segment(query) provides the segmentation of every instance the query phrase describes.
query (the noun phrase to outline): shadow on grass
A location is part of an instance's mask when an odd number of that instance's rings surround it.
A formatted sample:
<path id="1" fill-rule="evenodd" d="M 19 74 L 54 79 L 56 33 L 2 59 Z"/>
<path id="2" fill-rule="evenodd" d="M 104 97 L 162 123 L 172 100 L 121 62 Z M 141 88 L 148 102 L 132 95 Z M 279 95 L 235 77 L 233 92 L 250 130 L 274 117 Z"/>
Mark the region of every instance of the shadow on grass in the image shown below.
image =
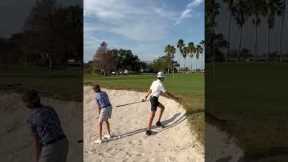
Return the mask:
<path id="1" fill-rule="evenodd" d="M 153 131 L 152 135 L 158 134 L 159 133 L 176 126 L 181 123 L 186 119 L 185 113 L 178 113 L 180 112 L 176 113 L 171 117 L 169 119 L 162 121 L 162 123 L 164 126 L 164 128 L 162 128 L 158 131 Z M 118 138 L 115 138 L 108 141 L 112 141 L 122 139 L 131 136 L 141 133 L 143 133 L 148 129 L 144 128 L 140 128 L 142 129 L 139 129 L 124 133 L 118 136 Z M 156 128 L 155 124 L 152 128 L 153 129 L 155 129 Z"/>

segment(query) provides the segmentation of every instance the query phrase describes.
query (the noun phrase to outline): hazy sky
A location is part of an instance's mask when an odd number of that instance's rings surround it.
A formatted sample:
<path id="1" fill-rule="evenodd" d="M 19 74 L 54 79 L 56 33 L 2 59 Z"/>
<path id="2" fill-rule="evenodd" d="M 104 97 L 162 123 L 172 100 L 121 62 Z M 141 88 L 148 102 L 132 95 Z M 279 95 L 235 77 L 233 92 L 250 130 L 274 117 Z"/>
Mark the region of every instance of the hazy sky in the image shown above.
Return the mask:
<path id="1" fill-rule="evenodd" d="M 160 56 L 164 55 L 163 51 L 164 47 L 168 44 L 176 45 L 177 40 L 181 38 L 186 42 L 192 41 L 197 43 L 204 39 L 204 5 L 203 0 L 140 0 L 84 0 L 84 55 L 85 61 L 91 60 L 100 42 L 105 41 L 108 43 L 108 48 L 125 48 L 130 49 L 143 60 L 150 61 Z M 194 67 L 203 67 L 204 61 L 204 56 L 199 60 L 193 60 Z M 190 65 L 191 60 L 188 60 L 186 64 Z"/>

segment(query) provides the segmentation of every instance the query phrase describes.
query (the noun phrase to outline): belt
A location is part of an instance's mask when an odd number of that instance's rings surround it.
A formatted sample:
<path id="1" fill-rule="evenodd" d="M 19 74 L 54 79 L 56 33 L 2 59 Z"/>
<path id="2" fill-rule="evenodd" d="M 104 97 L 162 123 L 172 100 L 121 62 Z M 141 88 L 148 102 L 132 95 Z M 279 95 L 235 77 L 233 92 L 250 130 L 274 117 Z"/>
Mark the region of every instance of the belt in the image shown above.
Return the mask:
<path id="1" fill-rule="evenodd" d="M 54 143 L 66 138 L 66 136 L 64 135 L 62 135 L 54 139 L 42 144 L 44 146 L 46 146 Z"/>

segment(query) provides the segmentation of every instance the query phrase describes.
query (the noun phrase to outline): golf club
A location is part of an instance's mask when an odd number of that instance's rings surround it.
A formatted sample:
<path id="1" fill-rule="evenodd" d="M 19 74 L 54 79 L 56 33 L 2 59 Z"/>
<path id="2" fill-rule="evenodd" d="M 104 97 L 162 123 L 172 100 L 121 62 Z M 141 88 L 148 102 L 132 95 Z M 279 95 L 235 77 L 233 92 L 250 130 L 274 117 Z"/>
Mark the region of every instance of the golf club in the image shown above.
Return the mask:
<path id="1" fill-rule="evenodd" d="M 121 107 L 125 106 L 139 103 L 143 102 L 147 102 L 143 99 L 140 101 L 138 101 L 125 104 L 120 105 L 116 105 L 116 107 Z"/>

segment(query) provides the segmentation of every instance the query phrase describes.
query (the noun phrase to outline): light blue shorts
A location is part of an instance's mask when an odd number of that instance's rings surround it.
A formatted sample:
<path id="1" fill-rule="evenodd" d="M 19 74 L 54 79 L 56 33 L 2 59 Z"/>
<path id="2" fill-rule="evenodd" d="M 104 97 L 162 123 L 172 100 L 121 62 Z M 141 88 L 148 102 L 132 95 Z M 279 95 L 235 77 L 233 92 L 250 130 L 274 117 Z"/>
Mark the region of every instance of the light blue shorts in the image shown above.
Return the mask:
<path id="1" fill-rule="evenodd" d="M 99 117 L 99 121 L 108 121 L 108 119 L 110 119 L 112 115 L 112 106 L 108 106 L 110 107 L 101 108 L 100 114 Z"/>

